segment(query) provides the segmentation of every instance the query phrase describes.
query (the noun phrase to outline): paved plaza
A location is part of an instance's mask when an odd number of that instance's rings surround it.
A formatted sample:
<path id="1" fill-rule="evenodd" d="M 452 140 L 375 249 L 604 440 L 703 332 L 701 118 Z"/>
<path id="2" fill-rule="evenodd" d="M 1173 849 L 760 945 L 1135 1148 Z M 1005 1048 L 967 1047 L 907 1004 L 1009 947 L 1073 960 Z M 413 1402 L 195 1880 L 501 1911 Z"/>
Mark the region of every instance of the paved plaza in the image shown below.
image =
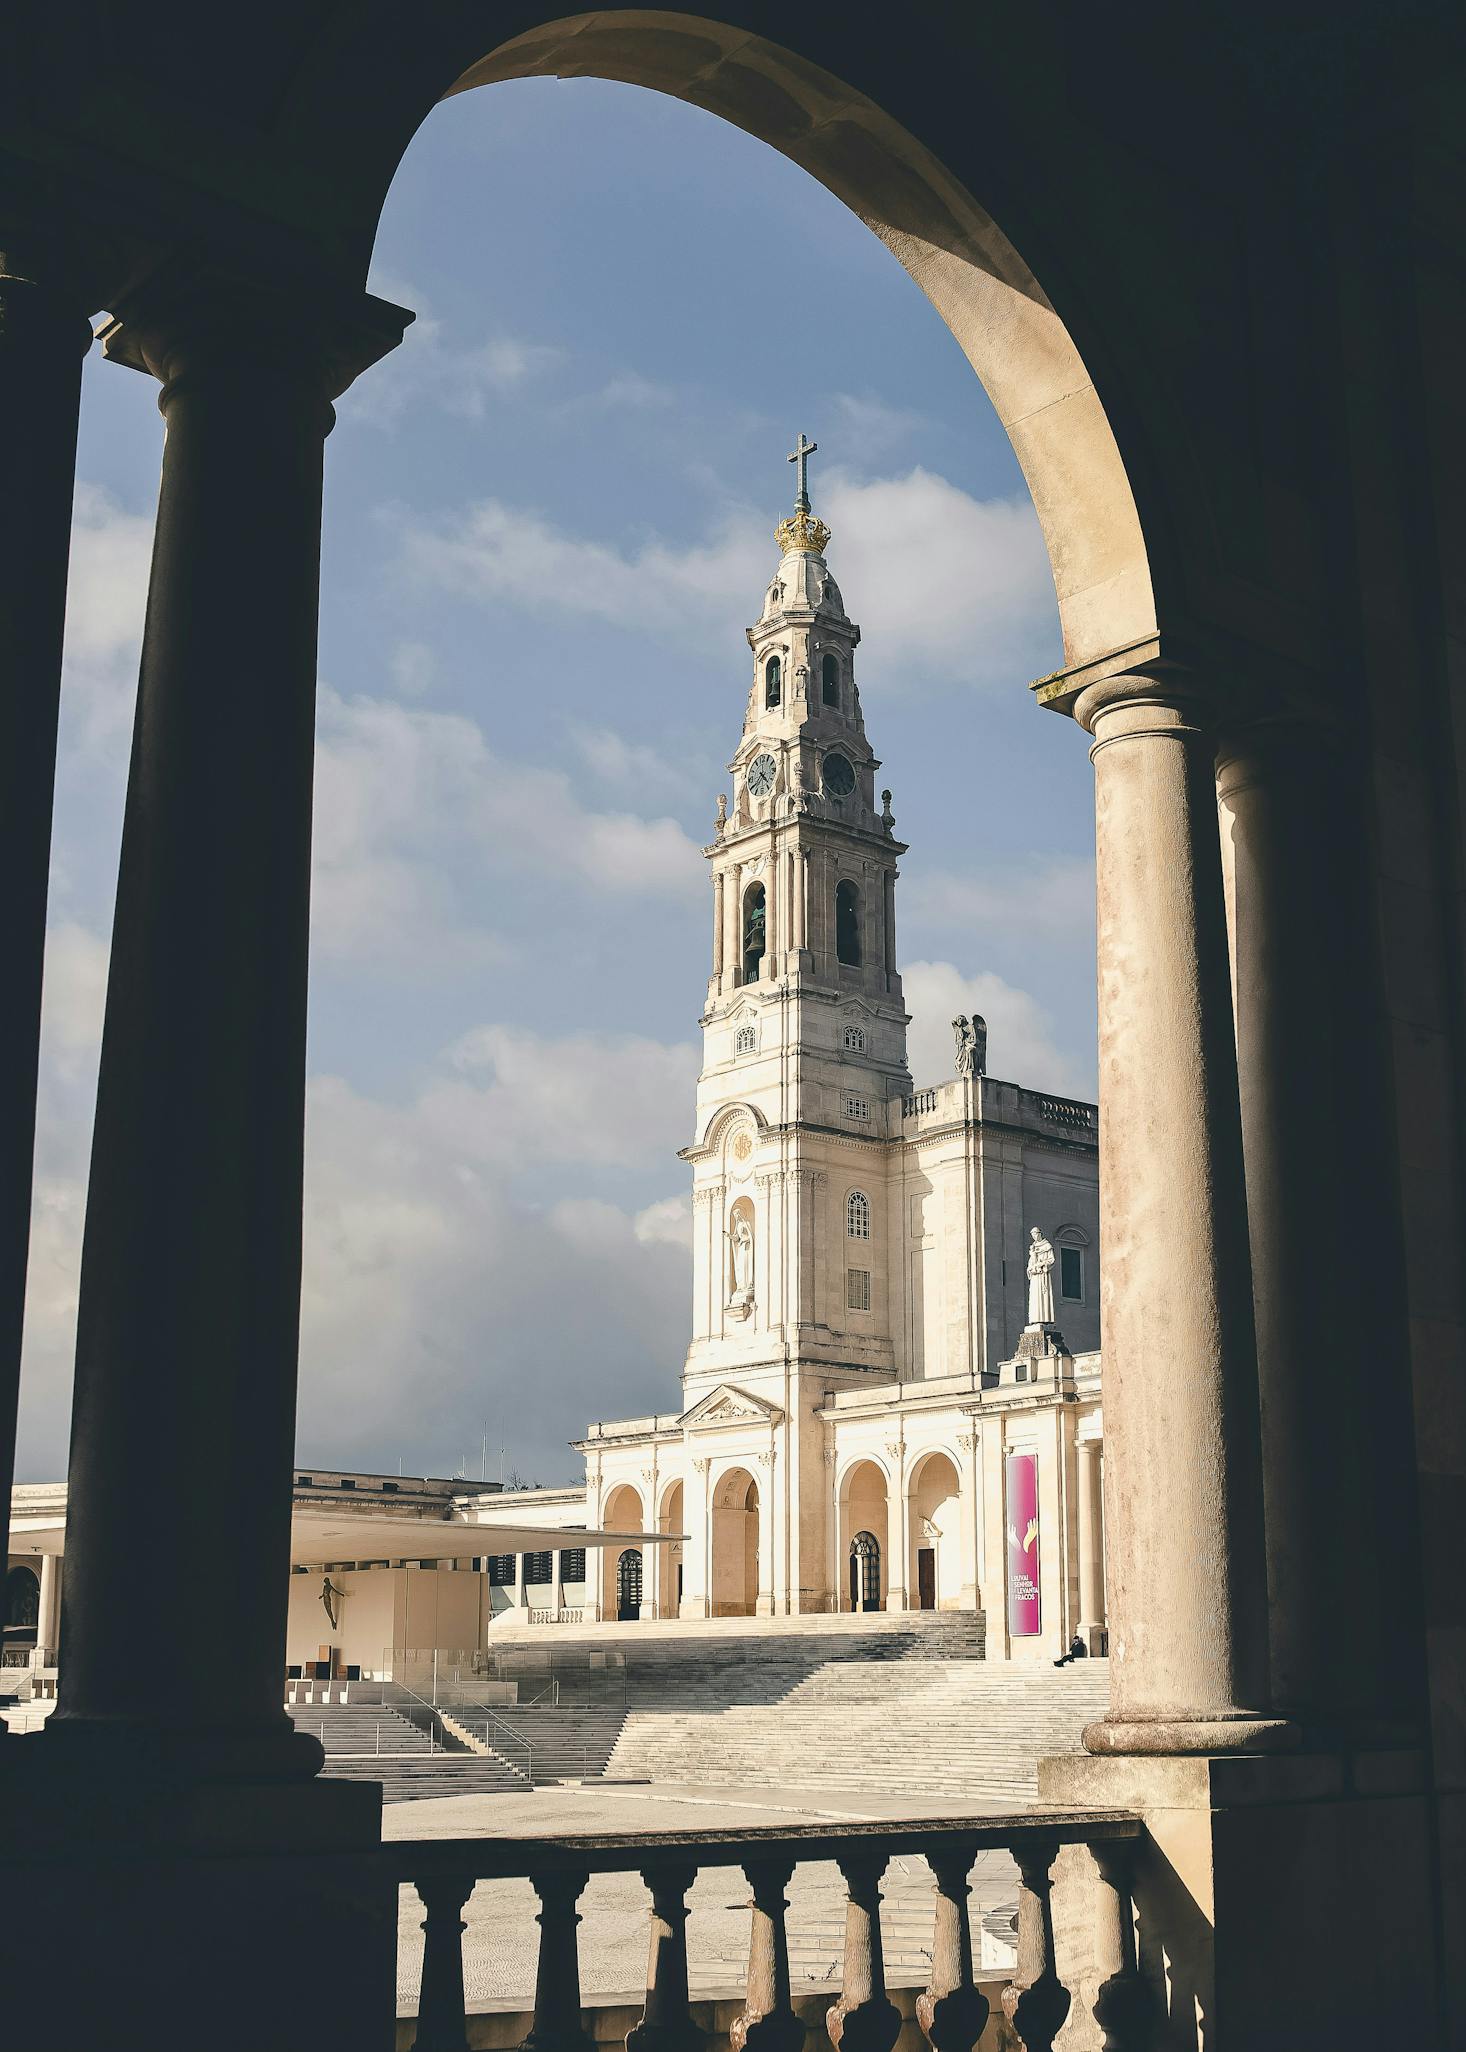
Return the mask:
<path id="1" fill-rule="evenodd" d="M 531 1794 L 471 1796 L 393 1804 L 384 1811 L 383 1838 L 567 1835 L 642 1829 L 649 1832 L 892 1818 L 912 1815 L 909 1801 L 796 1789 L 648 1786 L 546 1787 Z M 480 1881 L 465 1909 L 464 1972 L 469 2008 L 489 2009 L 532 2004 L 537 1942 L 535 1894 L 527 1880 Z M 648 1895 L 638 1874 L 593 1875 L 581 1900 L 580 1960 L 582 1991 L 586 1999 L 640 1998 L 646 1960 Z M 688 1949 L 691 1994 L 703 1998 L 742 1990 L 749 1933 L 748 1886 L 737 1867 L 700 1871 L 689 1898 Z M 833 1862 L 798 1867 L 788 1892 L 791 1978 L 796 1990 L 823 1984 L 838 1990 L 846 1893 Z M 893 1986 L 925 1982 L 932 1926 L 932 1876 L 924 1858 L 893 1858 L 885 1879 L 883 1925 L 888 1975 Z M 1006 1853 L 981 1853 L 971 1876 L 975 1950 L 984 1917 L 1016 1905 L 1016 1870 Z M 415 2011 L 421 1970 L 421 1903 L 412 1888 L 403 1887 L 399 1906 L 398 2013 Z M 1010 1957 L 990 1933 L 982 1934 L 983 1963 L 996 1969 Z M 972 1802 L 923 1805 L 923 1816 L 972 1815 Z"/>

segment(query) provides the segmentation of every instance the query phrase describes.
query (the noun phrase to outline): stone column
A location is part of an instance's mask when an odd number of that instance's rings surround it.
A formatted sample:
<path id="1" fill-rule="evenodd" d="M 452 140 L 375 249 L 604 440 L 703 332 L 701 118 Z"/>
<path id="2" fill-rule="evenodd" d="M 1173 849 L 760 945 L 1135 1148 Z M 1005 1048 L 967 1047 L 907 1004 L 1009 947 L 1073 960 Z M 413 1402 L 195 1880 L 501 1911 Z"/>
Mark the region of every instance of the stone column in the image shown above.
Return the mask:
<path id="1" fill-rule="evenodd" d="M 713 878 L 714 911 L 713 916 L 713 958 L 712 975 L 715 986 L 721 988 L 724 969 L 724 894 L 725 880 L 722 872 L 716 872 Z"/>
<path id="2" fill-rule="evenodd" d="M 896 972 L 895 911 L 895 890 L 896 872 L 889 868 L 884 872 L 883 885 L 883 936 L 884 954 L 883 965 L 888 990 Z"/>
<path id="3" fill-rule="evenodd" d="M 0 1072 L 0 1560 L 7 1552 L 30 1220 L 42 977 L 62 649 L 82 358 L 92 341 L 81 294 L 44 281 L 22 242 L 0 234 L 0 447 L 4 453 L 4 488 L 0 495 L 0 634 L 5 682 L 0 701 L 0 954 L 6 966 L 0 1003 L 0 1037 L 7 1051 Z"/>
<path id="4" fill-rule="evenodd" d="M 801 847 L 794 850 L 794 946 L 802 953 L 808 950 L 808 852 Z"/>
<path id="5" fill-rule="evenodd" d="M 907 1595 L 911 1561 L 910 1504 L 906 1481 L 904 1443 L 888 1443 L 886 1450 L 891 1465 L 893 1478 L 888 1495 L 888 1504 L 885 1571 L 886 1583 L 886 1610 L 903 1613 L 909 1606 Z"/>
<path id="6" fill-rule="evenodd" d="M 43 1555 L 41 1562 L 38 1619 L 37 1646 L 49 1654 L 49 1664 L 55 1663 L 59 1642 L 59 1636 L 62 1562 L 59 1556 Z"/>
<path id="7" fill-rule="evenodd" d="M 1408 1378 L 1384 1315 L 1392 1294 L 1379 1276 L 1393 1238 L 1381 1199 L 1394 1180 L 1376 1109 L 1387 1101 L 1380 1058 L 1382 1028 L 1370 994 L 1380 988 L 1362 857 L 1367 837 L 1360 777 L 1343 735 L 1295 721 L 1255 725 L 1225 737 L 1217 759 L 1221 836 L 1231 930 L 1240 1095 L 1254 1286 L 1269 1587 L 1270 1652 L 1275 1705 L 1314 1727 L 1390 1725 L 1416 1708 L 1418 1545 L 1407 1511 L 1414 1489 Z M 1373 1288 L 1349 1288 L 1347 1274 L 1360 1249 L 1376 1280 Z"/>
<path id="8" fill-rule="evenodd" d="M 158 376 L 167 428 L 115 915 L 83 1256 L 68 1504 L 66 1672 L 44 1744 L 165 1762 L 169 1773 L 226 1779 L 314 1774 L 319 1742 L 294 1732 L 282 1710 L 300 1280 L 306 971 L 322 464 L 333 396 L 398 341 L 408 315 L 359 294 L 330 302 L 178 271 L 142 288 L 104 335 L 108 357 Z M 171 1684 L 150 1695 L 134 1683 L 137 1563 L 169 1562 L 168 1600 L 149 1625 Z"/>
<path id="9" fill-rule="evenodd" d="M 552 1549 L 552 1572 L 549 1597 L 549 1603 L 553 1612 L 558 1613 L 564 1606 L 562 1575 L 562 1549 Z"/>
<path id="10" fill-rule="evenodd" d="M 961 1462 L 961 1487 L 959 1507 L 963 1525 L 962 1536 L 963 1577 L 959 1600 L 963 1608 L 980 1609 L 984 1569 L 983 1503 L 979 1463 L 980 1434 L 975 1429 L 966 1429 L 957 1436 Z"/>
<path id="11" fill-rule="evenodd" d="M 1096 783 L 1102 1238 L 1106 1256 L 1105 1371 L 1112 1702 L 1108 1719 L 1086 1730 L 1085 1745 L 1097 1752 L 1226 1751 L 1292 1744 L 1295 1732 L 1267 1716 L 1269 1696 L 1257 1390 L 1230 980 L 1216 816 L 1213 740 L 1204 699 L 1188 675 L 1158 665 L 1153 673 L 1113 677 L 1082 692 L 1075 715 L 1092 735 Z"/>
<path id="12" fill-rule="evenodd" d="M 764 887 L 765 917 L 765 950 L 760 966 L 760 980 L 773 981 L 777 974 L 776 952 L 782 944 L 782 909 L 780 903 L 781 854 L 771 839 L 760 880 Z"/>
<path id="13" fill-rule="evenodd" d="M 1099 1651 L 1098 1639 L 1105 1623 L 1104 1594 L 1101 1445 L 1098 1439 L 1079 1440 L 1076 1445 L 1078 1472 L 1079 1629 L 1091 1652 Z"/>

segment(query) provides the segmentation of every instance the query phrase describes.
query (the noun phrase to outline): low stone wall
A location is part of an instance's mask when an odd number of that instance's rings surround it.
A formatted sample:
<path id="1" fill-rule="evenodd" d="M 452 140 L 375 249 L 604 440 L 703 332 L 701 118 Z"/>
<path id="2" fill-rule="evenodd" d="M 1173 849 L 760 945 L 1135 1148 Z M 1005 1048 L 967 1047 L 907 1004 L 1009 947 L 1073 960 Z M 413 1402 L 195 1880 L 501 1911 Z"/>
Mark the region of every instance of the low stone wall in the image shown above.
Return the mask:
<path id="1" fill-rule="evenodd" d="M 526 2039 L 534 2019 L 531 2010 L 503 2008 L 473 2012 L 468 2019 L 467 2043 L 473 2052 L 512 2052 Z M 638 1994 L 605 1998 L 582 2009 L 582 2026 L 597 2047 L 621 2046 L 642 2015 L 642 1996 Z M 705 2052 L 728 2052 L 730 2027 L 745 2004 L 741 1993 L 693 2000 L 689 2005 L 692 2023 L 705 2036 Z M 803 2052 L 833 2052 L 825 2028 L 826 2013 L 838 1998 L 838 1986 L 796 1992 L 792 2004 L 808 2032 Z M 930 2052 L 915 2016 L 918 1987 L 890 1987 L 887 1992 L 904 2020 L 894 2052 Z M 981 1977 L 979 1983 L 992 2008 L 988 2023 L 972 2052 L 996 2052 L 1000 2019 L 999 1996 L 1008 1976 Z M 416 2032 L 416 2016 L 398 2017 L 395 2044 L 398 2052 L 411 2052 Z"/>

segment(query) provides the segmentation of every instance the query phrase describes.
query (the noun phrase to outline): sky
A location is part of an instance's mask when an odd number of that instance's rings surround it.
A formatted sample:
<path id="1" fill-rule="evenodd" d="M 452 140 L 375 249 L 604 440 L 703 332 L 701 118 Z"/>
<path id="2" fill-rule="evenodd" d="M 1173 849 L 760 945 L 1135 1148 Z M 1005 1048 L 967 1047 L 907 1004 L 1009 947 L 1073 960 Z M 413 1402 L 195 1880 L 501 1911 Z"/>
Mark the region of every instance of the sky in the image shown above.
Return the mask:
<path id="1" fill-rule="evenodd" d="M 982 388 L 937 313 L 870 231 L 798 167 L 714 117 L 648 91 L 591 81 L 529 80 L 482 88 L 441 105 L 405 156 L 382 219 L 370 287 L 417 313 L 403 346 L 343 397 L 326 451 L 298 1459 L 326 1466 L 479 1475 L 569 1481 L 581 1468 L 567 1444 L 592 1419 L 675 1410 L 690 1318 L 690 1174 L 675 1153 L 690 1140 L 699 1015 L 711 962 L 711 892 L 701 854 L 740 731 L 751 660 L 744 635 L 779 556 L 771 532 L 793 499 L 788 452 L 800 431 L 817 441 L 810 495 L 834 533 L 827 557 L 863 634 L 857 666 L 867 727 L 906 842 L 896 917 L 917 1086 L 953 1073 L 950 1017 L 976 1008 L 989 1019 L 989 1071 L 1028 1086 L 1094 1095 L 1093 791 L 1083 735 L 1034 706 L 1026 685 L 1061 661 L 1048 561 L 1019 468 Z M 92 354 L 85 368 L 57 800 L 18 1479 L 64 1475 L 85 1180 L 143 602 L 162 441 L 155 384 Z"/>

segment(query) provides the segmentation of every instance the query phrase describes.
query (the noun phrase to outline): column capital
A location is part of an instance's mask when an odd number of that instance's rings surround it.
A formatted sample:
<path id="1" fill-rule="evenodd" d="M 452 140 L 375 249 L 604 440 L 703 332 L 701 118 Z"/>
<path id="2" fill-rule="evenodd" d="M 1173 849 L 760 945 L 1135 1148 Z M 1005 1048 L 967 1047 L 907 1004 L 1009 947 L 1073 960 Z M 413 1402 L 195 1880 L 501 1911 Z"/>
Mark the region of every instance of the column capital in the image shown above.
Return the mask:
<path id="1" fill-rule="evenodd" d="M 99 335 L 106 358 L 156 377 L 164 384 L 163 402 L 178 381 L 226 368 L 257 375 L 269 368 L 297 379 L 328 403 L 341 395 L 359 374 L 395 348 L 415 314 L 375 296 L 331 283 L 305 283 L 287 278 L 262 280 L 235 274 L 209 263 L 166 265 L 127 293 Z"/>
<path id="2" fill-rule="evenodd" d="M 1159 659 L 1102 676 L 1081 689 L 1068 707 L 1077 723 L 1101 745 L 1113 735 L 1099 733 L 1099 723 L 1104 720 L 1111 728 L 1122 727 L 1124 733 L 1185 732 L 1209 732 L 1214 728 L 1218 710 L 1213 692 L 1203 676 L 1187 665 Z"/>

